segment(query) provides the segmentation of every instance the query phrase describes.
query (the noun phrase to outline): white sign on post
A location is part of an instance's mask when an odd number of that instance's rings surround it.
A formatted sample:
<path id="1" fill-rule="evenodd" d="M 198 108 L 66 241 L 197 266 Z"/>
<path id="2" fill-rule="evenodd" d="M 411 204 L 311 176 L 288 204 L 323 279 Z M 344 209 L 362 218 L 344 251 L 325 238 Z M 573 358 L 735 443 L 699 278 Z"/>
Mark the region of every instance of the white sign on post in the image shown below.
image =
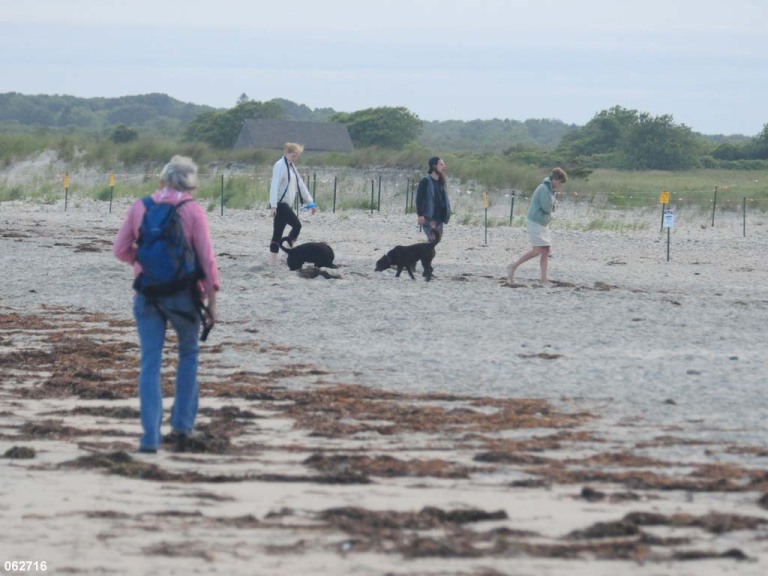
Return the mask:
<path id="1" fill-rule="evenodd" d="M 674 225 L 675 216 L 674 215 L 674 211 L 670 210 L 665 210 L 663 216 L 663 228 L 672 228 Z"/>

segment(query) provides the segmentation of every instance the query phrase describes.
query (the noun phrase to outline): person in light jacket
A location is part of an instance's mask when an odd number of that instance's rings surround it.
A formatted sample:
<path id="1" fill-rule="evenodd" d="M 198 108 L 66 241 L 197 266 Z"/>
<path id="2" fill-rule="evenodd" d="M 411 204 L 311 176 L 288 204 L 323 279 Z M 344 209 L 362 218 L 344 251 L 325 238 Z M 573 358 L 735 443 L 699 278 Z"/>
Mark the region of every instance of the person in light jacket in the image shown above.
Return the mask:
<path id="1" fill-rule="evenodd" d="M 270 192 L 270 200 L 271 214 L 273 218 L 273 232 L 270 245 L 270 264 L 276 264 L 282 238 L 286 225 L 290 226 L 291 230 L 288 236 L 289 243 L 292 247 L 299 235 L 302 226 L 298 217 L 292 208 L 297 192 L 303 204 L 310 205 L 312 214 L 317 211 L 308 189 L 296 170 L 294 164 L 303 151 L 303 145 L 294 143 L 285 143 L 283 157 L 274 164 Z"/>
<path id="2" fill-rule="evenodd" d="M 541 284 L 549 284 L 548 275 L 548 264 L 551 242 L 551 232 L 550 228 L 551 216 L 556 204 L 556 191 L 563 184 L 567 182 L 567 175 L 564 170 L 558 167 L 553 169 L 548 177 L 544 178 L 534 192 L 532 197 L 527 216 L 527 227 L 532 246 L 531 250 L 523 255 L 515 262 L 508 266 L 508 283 L 514 283 L 514 275 L 518 267 L 523 263 L 538 256 L 540 257 Z"/>

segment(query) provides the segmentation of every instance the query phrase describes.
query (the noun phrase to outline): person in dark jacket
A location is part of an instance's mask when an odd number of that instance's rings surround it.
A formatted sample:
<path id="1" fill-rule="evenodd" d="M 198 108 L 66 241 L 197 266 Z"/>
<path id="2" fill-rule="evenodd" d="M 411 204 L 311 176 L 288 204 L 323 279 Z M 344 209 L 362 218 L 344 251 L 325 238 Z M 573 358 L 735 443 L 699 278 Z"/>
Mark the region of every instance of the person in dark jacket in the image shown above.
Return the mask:
<path id="1" fill-rule="evenodd" d="M 443 226 L 449 222 L 451 211 L 447 190 L 445 174 L 446 163 L 439 157 L 434 157 L 429 160 L 428 167 L 428 173 L 420 182 L 417 190 L 416 203 L 418 222 L 426 234 L 428 242 L 434 242 L 434 230 L 438 230 L 442 238 L 443 232 Z"/>

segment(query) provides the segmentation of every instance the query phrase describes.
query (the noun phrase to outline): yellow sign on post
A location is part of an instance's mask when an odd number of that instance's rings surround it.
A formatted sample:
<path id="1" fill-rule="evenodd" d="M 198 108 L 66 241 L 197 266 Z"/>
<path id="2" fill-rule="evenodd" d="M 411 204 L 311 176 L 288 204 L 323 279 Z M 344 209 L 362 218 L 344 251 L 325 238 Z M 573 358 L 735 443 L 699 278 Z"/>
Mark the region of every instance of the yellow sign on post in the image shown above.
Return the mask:
<path id="1" fill-rule="evenodd" d="M 660 195 L 660 203 L 663 204 L 668 204 L 669 202 L 669 192 L 664 191 Z"/>
<path id="2" fill-rule="evenodd" d="M 64 187 L 68 189 L 69 187 L 69 177 L 70 176 L 66 175 L 64 177 Z"/>
<path id="3" fill-rule="evenodd" d="M 109 186 L 113 187 L 115 184 L 115 176 L 114 174 L 110 174 L 109 181 Z"/>
<path id="4" fill-rule="evenodd" d="M 489 196 L 488 192 L 483 192 L 483 206 L 485 209 L 489 208 Z"/>

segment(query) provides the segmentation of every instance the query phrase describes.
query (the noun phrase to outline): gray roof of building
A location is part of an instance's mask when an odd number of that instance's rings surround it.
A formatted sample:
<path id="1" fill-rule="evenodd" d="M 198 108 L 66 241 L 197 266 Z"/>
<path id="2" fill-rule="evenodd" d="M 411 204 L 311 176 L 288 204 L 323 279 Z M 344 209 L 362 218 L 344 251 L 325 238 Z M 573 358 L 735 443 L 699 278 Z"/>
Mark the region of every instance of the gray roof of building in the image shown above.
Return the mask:
<path id="1" fill-rule="evenodd" d="M 348 152 L 353 150 L 353 144 L 345 125 L 325 122 L 270 120 L 249 119 L 244 121 L 237 141 L 234 146 L 236 149 L 251 148 L 276 149 L 282 150 L 285 142 L 295 142 L 303 145 L 306 151 L 333 151 Z"/>

